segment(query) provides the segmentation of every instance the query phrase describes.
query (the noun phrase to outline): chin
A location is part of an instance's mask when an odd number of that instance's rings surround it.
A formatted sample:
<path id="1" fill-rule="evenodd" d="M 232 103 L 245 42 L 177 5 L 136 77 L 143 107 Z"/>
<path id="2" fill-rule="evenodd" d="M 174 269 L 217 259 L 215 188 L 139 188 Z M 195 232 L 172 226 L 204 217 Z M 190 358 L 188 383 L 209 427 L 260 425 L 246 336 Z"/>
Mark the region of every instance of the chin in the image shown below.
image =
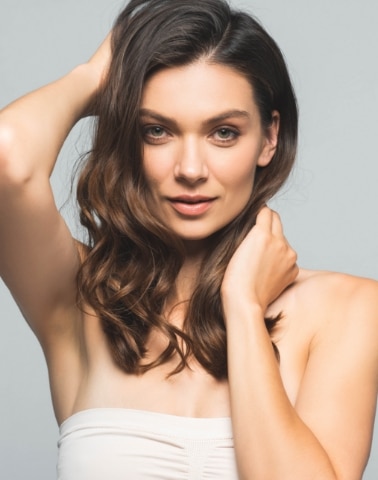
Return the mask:
<path id="1" fill-rule="evenodd" d="M 210 222 L 205 219 L 182 223 L 172 222 L 167 222 L 166 225 L 172 233 L 179 237 L 183 242 L 204 242 L 220 231 L 234 220 L 235 216 L 231 218 L 222 218 L 223 221 L 215 222 Z"/>
<path id="2" fill-rule="evenodd" d="M 197 231 L 193 230 L 189 232 L 188 231 L 184 232 L 180 231 L 174 231 L 174 233 L 180 237 L 182 241 L 187 242 L 205 242 L 227 225 L 228 224 L 226 224 L 213 229 L 208 229 L 205 231 Z"/>

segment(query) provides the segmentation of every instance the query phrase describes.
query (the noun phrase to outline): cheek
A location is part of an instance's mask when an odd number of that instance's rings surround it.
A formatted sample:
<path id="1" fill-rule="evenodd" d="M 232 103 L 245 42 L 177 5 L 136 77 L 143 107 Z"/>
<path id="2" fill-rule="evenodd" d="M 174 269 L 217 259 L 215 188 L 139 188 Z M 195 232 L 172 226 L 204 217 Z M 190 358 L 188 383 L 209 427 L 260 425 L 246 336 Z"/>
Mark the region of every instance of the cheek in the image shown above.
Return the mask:
<path id="1" fill-rule="evenodd" d="M 216 174 L 218 177 L 231 184 L 237 184 L 241 186 L 248 184 L 252 187 L 256 168 L 261 152 L 261 147 L 258 139 L 251 135 L 242 136 L 239 144 L 235 148 L 227 149 L 218 153 L 216 162 L 213 163 L 215 169 L 218 164 L 219 167 Z"/>
<path id="2" fill-rule="evenodd" d="M 214 175 L 220 183 L 221 183 L 226 187 L 237 190 L 238 189 L 245 191 L 246 189 L 251 191 L 253 186 L 256 167 L 256 162 L 253 156 L 249 155 L 237 155 L 232 158 L 227 159 L 227 161 L 222 164 L 218 164 L 214 171 Z"/>
<path id="3" fill-rule="evenodd" d="M 171 175 L 173 166 L 173 157 L 172 153 L 169 149 L 162 146 L 157 147 L 149 147 L 148 145 L 144 148 L 143 155 L 143 168 L 147 181 L 152 185 L 161 183 Z"/>
<path id="4" fill-rule="evenodd" d="M 143 161 L 143 170 L 147 181 L 150 186 L 160 183 L 162 179 L 164 170 L 163 166 L 159 160 L 153 156 L 146 154 L 145 153 Z"/>
<path id="5" fill-rule="evenodd" d="M 254 182 L 254 171 L 249 171 L 234 181 L 232 188 L 232 192 L 230 192 L 234 197 L 240 208 L 240 205 L 243 209 L 248 202 L 251 196 L 253 190 Z"/>

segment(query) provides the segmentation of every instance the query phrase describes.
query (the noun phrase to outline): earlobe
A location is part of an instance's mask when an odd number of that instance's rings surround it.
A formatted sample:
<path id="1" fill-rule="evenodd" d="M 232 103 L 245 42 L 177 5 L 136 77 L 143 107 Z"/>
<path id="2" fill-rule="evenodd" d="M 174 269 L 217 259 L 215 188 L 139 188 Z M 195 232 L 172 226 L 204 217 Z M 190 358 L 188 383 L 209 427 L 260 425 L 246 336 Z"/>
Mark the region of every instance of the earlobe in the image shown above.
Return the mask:
<path id="1" fill-rule="evenodd" d="M 264 167 L 268 165 L 272 159 L 275 153 L 277 148 L 279 128 L 280 126 L 280 115 L 278 111 L 272 111 L 272 121 L 271 125 L 267 128 L 266 136 L 263 148 L 258 161 L 257 166 Z"/>

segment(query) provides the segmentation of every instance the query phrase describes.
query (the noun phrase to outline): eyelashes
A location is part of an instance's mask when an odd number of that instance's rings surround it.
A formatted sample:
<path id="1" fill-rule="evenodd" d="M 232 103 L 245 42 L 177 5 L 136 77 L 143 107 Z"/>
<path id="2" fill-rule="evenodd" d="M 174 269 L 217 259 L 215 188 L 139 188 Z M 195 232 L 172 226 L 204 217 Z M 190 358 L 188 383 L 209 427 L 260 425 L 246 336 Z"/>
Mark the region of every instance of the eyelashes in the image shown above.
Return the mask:
<path id="1" fill-rule="evenodd" d="M 213 132 L 213 138 L 217 140 L 218 142 L 228 144 L 230 143 L 234 143 L 240 135 L 240 132 L 233 128 L 227 127 L 222 127 Z"/>
<path id="2" fill-rule="evenodd" d="M 154 144 L 159 144 L 164 143 L 168 140 L 171 135 L 169 135 L 165 128 L 159 125 L 150 125 L 148 126 L 143 126 L 142 129 L 142 133 L 143 139 L 147 142 L 145 143 Z"/>
<path id="3" fill-rule="evenodd" d="M 161 125 L 142 125 L 142 135 L 145 142 L 152 145 L 160 145 L 169 142 L 174 136 L 171 132 Z M 221 126 L 213 130 L 207 137 L 216 145 L 225 147 L 234 145 L 241 133 L 236 128 L 227 126 Z"/>

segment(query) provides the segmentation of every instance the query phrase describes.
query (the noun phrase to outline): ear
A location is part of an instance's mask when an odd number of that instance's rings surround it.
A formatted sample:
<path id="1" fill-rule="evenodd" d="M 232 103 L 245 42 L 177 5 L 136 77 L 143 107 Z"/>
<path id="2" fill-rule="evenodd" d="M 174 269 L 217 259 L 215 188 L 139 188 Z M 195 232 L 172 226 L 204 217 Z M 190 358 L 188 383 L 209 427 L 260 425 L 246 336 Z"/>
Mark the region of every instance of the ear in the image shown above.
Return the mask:
<path id="1" fill-rule="evenodd" d="M 272 113 L 272 121 L 271 125 L 267 128 L 260 155 L 258 160 L 257 165 L 261 167 L 264 167 L 268 165 L 272 159 L 275 153 L 277 148 L 279 128 L 280 124 L 280 116 L 279 112 L 274 110 Z"/>

